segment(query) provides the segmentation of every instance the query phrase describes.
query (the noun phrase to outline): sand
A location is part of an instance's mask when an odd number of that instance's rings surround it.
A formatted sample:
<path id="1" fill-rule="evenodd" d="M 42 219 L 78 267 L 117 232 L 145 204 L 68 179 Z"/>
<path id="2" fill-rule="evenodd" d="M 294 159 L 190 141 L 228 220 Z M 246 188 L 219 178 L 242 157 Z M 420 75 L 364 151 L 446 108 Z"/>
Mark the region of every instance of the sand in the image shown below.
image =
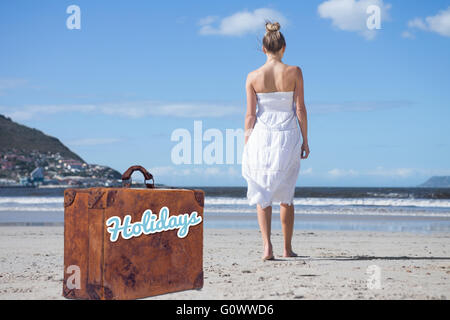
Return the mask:
<path id="1" fill-rule="evenodd" d="M 276 261 L 261 262 L 261 243 L 259 230 L 206 229 L 205 234 L 204 260 L 205 282 L 203 290 L 193 290 L 163 295 L 149 299 L 450 299 L 450 234 L 426 234 L 344 231 L 296 231 L 294 235 L 294 250 L 302 257 L 292 258 L 282 258 L 282 234 L 278 231 L 273 232 L 273 242 Z M 36 227 L 2 226 L 0 230 L 0 299 L 62 299 L 63 249 L 63 227 Z M 380 271 L 379 282 L 368 282 L 370 269 Z"/>

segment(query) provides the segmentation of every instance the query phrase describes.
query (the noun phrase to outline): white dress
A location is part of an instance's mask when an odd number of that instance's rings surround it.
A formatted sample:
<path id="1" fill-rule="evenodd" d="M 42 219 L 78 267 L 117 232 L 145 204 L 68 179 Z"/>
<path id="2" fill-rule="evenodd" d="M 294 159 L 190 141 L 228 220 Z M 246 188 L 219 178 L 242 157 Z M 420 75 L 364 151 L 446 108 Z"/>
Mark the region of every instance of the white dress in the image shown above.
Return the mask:
<path id="1" fill-rule="evenodd" d="M 247 197 L 250 205 L 258 204 L 263 208 L 272 205 L 272 202 L 278 202 L 292 204 L 297 180 L 300 168 L 301 144 L 301 134 L 295 110 L 294 91 L 284 92 L 257 93 L 257 105 L 256 122 L 249 138 L 244 147 L 242 162 L 242 176 L 246 179 L 248 184 Z"/>

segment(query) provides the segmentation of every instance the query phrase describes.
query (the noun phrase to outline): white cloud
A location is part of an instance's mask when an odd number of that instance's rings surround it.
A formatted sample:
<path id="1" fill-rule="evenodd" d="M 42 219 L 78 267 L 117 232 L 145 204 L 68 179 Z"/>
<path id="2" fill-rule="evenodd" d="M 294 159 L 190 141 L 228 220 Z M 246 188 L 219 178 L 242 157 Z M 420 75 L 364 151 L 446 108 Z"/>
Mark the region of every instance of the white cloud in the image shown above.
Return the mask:
<path id="1" fill-rule="evenodd" d="M 98 106 L 98 109 L 101 113 L 111 115 L 117 115 L 135 118 L 149 116 L 164 116 L 185 117 L 189 118 L 196 117 L 209 117 L 214 118 L 226 116 L 237 113 L 242 112 L 242 109 L 237 106 L 217 103 L 193 102 L 191 103 L 187 102 L 177 103 L 165 102 L 144 101 L 140 102 L 112 103 Z"/>
<path id="2" fill-rule="evenodd" d="M 330 113 L 337 112 L 364 112 L 377 110 L 397 108 L 404 107 L 410 107 L 413 103 L 409 101 L 403 100 L 393 100 L 391 101 L 353 101 L 349 102 L 329 103 L 322 103 L 318 102 L 307 104 L 307 109 L 309 113 L 318 114 Z"/>
<path id="3" fill-rule="evenodd" d="M 236 105 L 215 103 L 199 102 L 173 102 L 137 101 L 139 102 L 127 102 L 96 104 L 66 105 L 28 105 L 21 107 L 12 107 L 0 106 L 0 112 L 8 116 L 17 121 L 28 120 L 38 115 L 45 115 L 63 113 L 83 113 L 96 114 L 113 115 L 131 118 L 139 118 L 149 116 L 166 116 L 186 118 L 194 118 L 199 117 L 214 118 L 244 113 L 243 108 Z"/>
<path id="4" fill-rule="evenodd" d="M 150 168 L 149 171 L 156 176 L 192 176 L 196 177 L 200 176 L 215 177 L 219 176 L 226 177 L 231 177 L 229 176 L 237 177 L 241 176 L 240 170 L 236 170 L 234 167 L 228 166 L 218 166 L 204 167 L 202 168 L 189 166 L 191 167 L 177 166 L 160 166 Z"/>
<path id="5" fill-rule="evenodd" d="M 430 32 L 434 32 L 446 37 L 450 37 L 450 5 L 446 10 L 442 10 L 437 14 L 433 16 L 429 16 L 424 19 L 420 18 L 416 18 L 408 22 L 408 28 L 414 28 Z"/>
<path id="6" fill-rule="evenodd" d="M 310 167 L 306 169 L 301 169 L 300 171 L 300 175 L 309 175 L 313 174 L 313 169 Z"/>
<path id="7" fill-rule="evenodd" d="M 413 28 L 418 28 L 424 30 L 428 29 L 427 28 L 426 24 L 424 22 L 421 18 L 416 18 L 414 19 L 409 21 L 408 23 L 408 27 Z"/>
<path id="8" fill-rule="evenodd" d="M 208 16 L 200 20 L 199 24 L 201 27 L 199 33 L 203 35 L 216 35 L 237 36 L 241 36 L 250 33 L 261 32 L 265 32 L 265 20 L 278 21 L 282 27 L 288 23 L 287 19 L 283 15 L 283 14 L 275 10 L 267 8 L 259 8 L 251 12 L 247 10 L 243 10 L 221 19 L 216 16 Z"/>
<path id="9" fill-rule="evenodd" d="M 437 169 L 406 168 L 405 167 L 397 168 L 386 168 L 382 166 L 379 166 L 373 169 L 362 170 L 346 169 L 341 169 L 335 168 L 328 171 L 327 174 L 333 178 L 352 177 L 360 176 L 359 177 L 369 176 L 401 178 L 408 178 L 417 175 L 422 176 L 445 175 L 450 175 L 450 170 L 446 169 L 443 170 Z"/>
<path id="10" fill-rule="evenodd" d="M 403 31 L 401 35 L 403 38 L 410 39 L 415 39 L 414 33 L 413 35 L 412 33 L 408 31 L 404 31 L 404 33 Z"/>
<path id="11" fill-rule="evenodd" d="M 59 105 L 28 105 L 17 107 L 0 106 L 0 113 L 12 118 L 14 121 L 20 121 L 29 120 L 41 115 L 48 115 L 66 113 L 100 114 L 130 118 L 138 118 L 152 116 L 166 116 L 184 118 L 218 118 L 226 116 L 243 116 L 245 112 L 245 107 L 234 104 L 198 102 L 179 102 L 175 103 L 167 102 L 143 101 L 135 101 L 131 102 L 121 102 L 115 103 L 93 104 Z M 312 114 L 322 114 L 338 112 L 362 112 L 411 106 L 414 103 L 404 100 L 395 100 L 391 101 L 359 101 L 332 103 L 328 103 L 314 102 L 306 105 L 308 112 Z"/>
<path id="12" fill-rule="evenodd" d="M 157 176 L 171 176 L 175 174 L 175 167 L 171 166 L 160 166 L 158 167 L 153 167 L 149 169 L 149 172 Z"/>
<path id="13" fill-rule="evenodd" d="M 12 78 L 0 78 L 0 96 L 5 95 L 6 91 L 20 87 L 21 87 L 25 86 L 28 82 L 28 81 L 24 79 Z"/>
<path id="14" fill-rule="evenodd" d="M 220 18 L 217 16 L 207 16 L 207 17 L 200 19 L 198 23 L 201 26 L 209 25 L 217 21 Z"/>
<path id="15" fill-rule="evenodd" d="M 328 174 L 333 177 L 351 176 L 355 176 L 359 174 L 358 173 L 356 170 L 350 169 L 349 170 L 341 169 L 334 168 L 334 169 L 328 171 Z"/>
<path id="16" fill-rule="evenodd" d="M 111 144 L 123 141 L 122 139 L 112 138 L 84 138 L 86 139 L 82 139 L 70 141 L 66 144 L 73 146 L 94 146 L 98 145 Z"/>
<path id="17" fill-rule="evenodd" d="M 241 176 L 241 172 L 240 170 L 236 170 L 236 168 L 230 166 L 228 169 L 227 175 L 228 174 L 230 176 L 236 177 L 240 177 Z"/>
<path id="18" fill-rule="evenodd" d="M 21 107 L 12 107 L 0 106 L 0 112 L 12 118 L 13 120 L 18 121 L 28 120 L 33 118 L 37 115 L 41 115 L 61 113 L 67 113 L 76 112 L 85 113 L 92 112 L 96 110 L 96 105 L 28 105 Z"/>
<path id="19" fill-rule="evenodd" d="M 178 176 L 189 176 L 196 177 L 200 176 L 211 177 L 241 177 L 241 167 L 239 166 L 222 165 L 210 166 L 206 167 L 184 166 L 168 165 L 170 166 L 158 166 L 150 168 L 149 171 L 156 176 L 165 176 L 169 177 Z M 304 170 L 302 168 L 300 171 L 300 175 L 312 175 L 312 167 Z"/>
<path id="20" fill-rule="evenodd" d="M 369 30 L 367 26 L 367 20 L 370 15 L 367 12 L 367 8 L 372 5 L 378 6 L 380 8 L 381 22 L 385 21 L 389 19 L 389 11 L 391 7 L 391 4 L 386 4 L 381 0 L 329 0 L 322 3 L 318 6 L 318 12 L 321 18 L 327 19 L 331 19 L 333 26 L 334 26 L 341 30 L 354 32 L 358 33 L 369 40 L 374 38 L 376 34 L 376 30 Z"/>
<path id="21" fill-rule="evenodd" d="M 385 168 L 381 166 L 379 166 L 374 169 L 370 170 L 369 169 L 366 173 L 367 175 L 376 176 L 384 176 L 399 177 L 403 177 L 405 178 L 410 176 L 414 174 L 414 173 L 418 171 L 412 168 L 395 168 L 391 169 Z"/>

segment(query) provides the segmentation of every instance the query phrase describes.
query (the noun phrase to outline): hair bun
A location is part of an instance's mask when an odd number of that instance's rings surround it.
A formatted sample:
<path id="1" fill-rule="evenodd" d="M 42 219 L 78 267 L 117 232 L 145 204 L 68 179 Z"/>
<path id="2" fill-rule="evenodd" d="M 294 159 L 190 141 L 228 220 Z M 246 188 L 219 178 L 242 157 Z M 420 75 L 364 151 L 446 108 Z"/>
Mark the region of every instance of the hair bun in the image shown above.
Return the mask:
<path id="1" fill-rule="evenodd" d="M 266 31 L 269 32 L 275 32 L 279 31 L 281 27 L 279 23 L 277 22 L 272 23 L 270 22 L 266 22 Z"/>

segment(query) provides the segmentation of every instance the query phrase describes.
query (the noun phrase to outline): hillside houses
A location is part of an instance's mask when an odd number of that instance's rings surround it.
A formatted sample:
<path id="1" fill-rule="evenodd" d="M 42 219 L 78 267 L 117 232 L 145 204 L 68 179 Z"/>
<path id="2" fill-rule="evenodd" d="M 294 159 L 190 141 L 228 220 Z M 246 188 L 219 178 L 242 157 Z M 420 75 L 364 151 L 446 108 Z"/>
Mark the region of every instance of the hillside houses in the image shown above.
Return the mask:
<path id="1" fill-rule="evenodd" d="M 119 185 L 120 174 L 116 171 L 106 166 L 92 165 L 73 159 L 65 159 L 59 154 L 33 152 L 30 154 L 24 154 L 18 150 L 15 149 L 0 153 L 0 179 L 2 179 L 4 185 L 11 185 L 11 180 L 23 186 L 50 185 L 94 186 L 112 186 Z"/>

